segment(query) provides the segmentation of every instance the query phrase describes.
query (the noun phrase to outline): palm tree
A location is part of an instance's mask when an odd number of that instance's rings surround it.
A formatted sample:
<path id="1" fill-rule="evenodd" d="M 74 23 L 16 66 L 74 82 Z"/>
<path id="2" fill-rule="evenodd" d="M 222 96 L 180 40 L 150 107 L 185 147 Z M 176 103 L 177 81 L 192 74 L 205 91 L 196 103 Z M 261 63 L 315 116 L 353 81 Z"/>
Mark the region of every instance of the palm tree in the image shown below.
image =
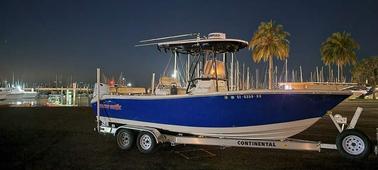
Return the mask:
<path id="1" fill-rule="evenodd" d="M 355 82 L 363 84 L 367 84 L 371 86 L 373 97 L 373 99 L 376 99 L 375 90 L 378 83 L 378 56 L 374 56 L 372 57 L 366 58 L 359 62 L 353 67 L 352 72 L 352 81 Z"/>
<path id="2" fill-rule="evenodd" d="M 254 62 L 258 63 L 262 60 L 265 61 L 269 61 L 269 89 L 272 89 L 272 84 L 273 62 L 273 57 L 276 57 L 281 60 L 287 59 L 289 54 L 289 42 L 287 39 L 290 34 L 283 30 L 283 26 L 271 20 L 271 21 L 267 22 L 263 22 L 259 25 L 258 29 L 254 34 L 249 44 L 249 47 L 252 51 L 252 57 Z"/>
<path id="3" fill-rule="evenodd" d="M 352 38 L 350 33 L 342 32 L 343 33 L 337 32 L 335 33 L 334 33 L 324 41 L 321 45 L 320 51 L 321 53 L 321 58 L 324 63 L 325 64 L 329 66 L 333 64 L 336 64 L 338 68 L 338 74 L 337 81 L 340 81 L 340 79 L 343 79 L 343 66 L 349 64 L 355 64 L 357 59 L 356 54 L 356 52 L 359 48 L 359 44 Z"/>

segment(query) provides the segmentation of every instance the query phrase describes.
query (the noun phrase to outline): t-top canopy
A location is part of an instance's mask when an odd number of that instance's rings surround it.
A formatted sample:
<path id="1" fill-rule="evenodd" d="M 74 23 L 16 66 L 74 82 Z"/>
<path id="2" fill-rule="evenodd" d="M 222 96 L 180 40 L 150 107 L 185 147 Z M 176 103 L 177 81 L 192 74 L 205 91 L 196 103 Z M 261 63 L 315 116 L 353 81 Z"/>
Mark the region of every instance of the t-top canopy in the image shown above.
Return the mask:
<path id="1" fill-rule="evenodd" d="M 248 46 L 248 42 L 244 41 L 245 40 L 233 39 L 227 39 L 223 33 L 213 33 L 209 34 L 208 38 L 204 38 L 200 39 L 201 38 L 194 39 L 180 40 L 164 42 L 157 43 L 159 50 L 162 49 L 167 50 L 174 51 L 178 53 L 187 54 L 197 53 L 203 51 L 212 51 L 216 53 L 234 52 L 239 51 L 239 50 Z"/>
<path id="2" fill-rule="evenodd" d="M 232 39 L 204 39 L 200 40 L 188 40 L 174 41 L 168 42 L 158 43 L 158 48 L 160 49 L 162 48 L 167 50 L 176 51 L 176 52 L 185 54 L 192 53 L 196 53 L 202 51 L 213 51 L 216 53 L 234 52 L 239 51 L 239 50 L 248 46 L 248 42 L 242 40 Z"/>

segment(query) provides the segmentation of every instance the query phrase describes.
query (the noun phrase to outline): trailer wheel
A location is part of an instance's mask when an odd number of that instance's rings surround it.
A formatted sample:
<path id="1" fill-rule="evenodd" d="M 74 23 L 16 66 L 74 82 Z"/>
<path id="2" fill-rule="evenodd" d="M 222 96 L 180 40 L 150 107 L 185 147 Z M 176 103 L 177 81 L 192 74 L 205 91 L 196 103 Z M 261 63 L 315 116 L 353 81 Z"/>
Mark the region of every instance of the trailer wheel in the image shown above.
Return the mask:
<path id="1" fill-rule="evenodd" d="M 127 129 L 119 129 L 116 136 L 117 142 L 117 143 L 120 149 L 124 150 L 128 150 L 133 146 L 134 140 L 134 135 L 132 131 Z"/>
<path id="2" fill-rule="evenodd" d="M 142 153 L 148 154 L 149 153 L 153 153 L 155 149 L 157 144 L 155 138 L 151 133 L 143 131 L 141 131 L 138 136 L 137 140 L 137 144 L 138 150 Z"/>
<path id="3" fill-rule="evenodd" d="M 336 141 L 336 145 L 339 152 L 343 157 L 350 159 L 357 160 L 361 160 L 369 156 L 369 155 L 371 151 L 371 144 L 369 138 L 362 132 L 356 129 L 348 129 L 343 131 L 337 136 Z"/>

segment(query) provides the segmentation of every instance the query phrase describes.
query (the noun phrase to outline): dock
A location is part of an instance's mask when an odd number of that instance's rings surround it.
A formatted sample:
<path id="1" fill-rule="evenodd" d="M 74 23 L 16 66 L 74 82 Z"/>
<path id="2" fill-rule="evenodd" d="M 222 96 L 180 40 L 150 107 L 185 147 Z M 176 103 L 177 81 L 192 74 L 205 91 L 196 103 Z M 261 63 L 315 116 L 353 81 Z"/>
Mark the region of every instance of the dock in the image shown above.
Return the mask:
<path id="1" fill-rule="evenodd" d="M 42 88 L 24 88 L 25 91 L 31 91 L 44 92 L 61 91 L 68 91 L 66 90 L 73 91 L 74 89 L 78 92 L 82 92 L 91 93 L 93 92 L 93 89 L 91 88 L 68 88 L 64 87 L 56 88 L 47 87 L 49 88 L 44 87 Z"/>

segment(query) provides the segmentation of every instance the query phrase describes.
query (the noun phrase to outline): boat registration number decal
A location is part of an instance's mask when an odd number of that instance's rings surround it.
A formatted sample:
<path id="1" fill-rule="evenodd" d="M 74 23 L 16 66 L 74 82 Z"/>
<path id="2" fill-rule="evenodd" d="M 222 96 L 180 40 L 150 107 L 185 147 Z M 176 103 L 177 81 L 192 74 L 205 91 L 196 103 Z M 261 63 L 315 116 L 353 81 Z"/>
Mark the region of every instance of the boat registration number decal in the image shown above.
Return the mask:
<path id="1" fill-rule="evenodd" d="M 233 100 L 234 99 L 258 99 L 262 98 L 262 95 L 260 94 L 251 95 L 253 94 L 249 95 L 237 95 L 233 96 L 235 95 L 228 96 L 224 96 L 224 99 L 227 99 L 225 100 L 229 99 Z"/>
<path id="2" fill-rule="evenodd" d="M 122 106 L 118 104 L 100 104 L 100 108 L 110 109 L 113 110 L 118 110 L 116 111 L 122 110 Z"/>

